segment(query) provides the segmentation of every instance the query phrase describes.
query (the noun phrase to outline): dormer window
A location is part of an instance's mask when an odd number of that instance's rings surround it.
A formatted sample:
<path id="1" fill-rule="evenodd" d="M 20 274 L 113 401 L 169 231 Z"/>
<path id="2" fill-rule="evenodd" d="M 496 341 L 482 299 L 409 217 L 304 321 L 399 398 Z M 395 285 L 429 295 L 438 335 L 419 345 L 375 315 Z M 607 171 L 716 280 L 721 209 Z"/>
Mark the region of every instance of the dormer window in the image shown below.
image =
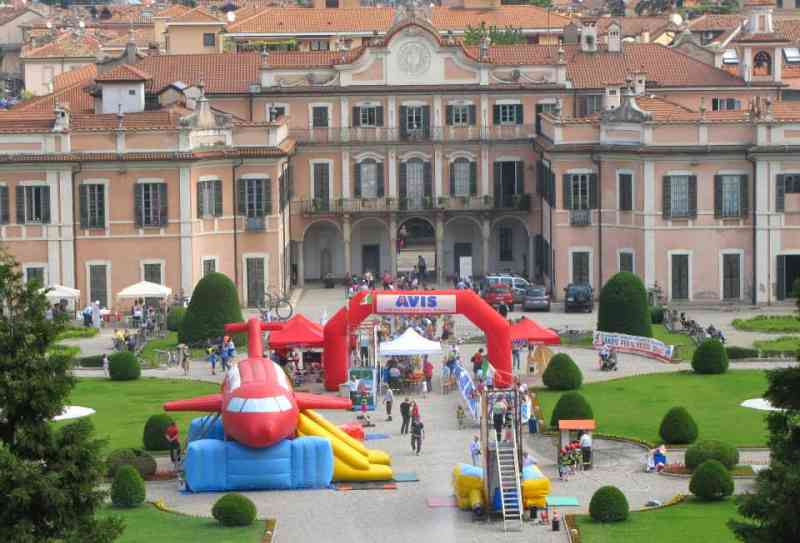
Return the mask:
<path id="1" fill-rule="evenodd" d="M 772 74 L 772 66 L 771 55 L 765 51 L 759 51 L 755 56 L 753 62 L 753 75 L 758 76 L 767 76 Z"/>
<path id="2" fill-rule="evenodd" d="M 128 94 L 131 96 L 136 96 L 136 90 L 134 89 L 129 89 Z"/>
<path id="3" fill-rule="evenodd" d="M 800 48 L 792 47 L 790 48 L 784 48 L 783 51 L 784 57 L 787 63 L 795 64 L 796 63 L 800 63 Z"/>

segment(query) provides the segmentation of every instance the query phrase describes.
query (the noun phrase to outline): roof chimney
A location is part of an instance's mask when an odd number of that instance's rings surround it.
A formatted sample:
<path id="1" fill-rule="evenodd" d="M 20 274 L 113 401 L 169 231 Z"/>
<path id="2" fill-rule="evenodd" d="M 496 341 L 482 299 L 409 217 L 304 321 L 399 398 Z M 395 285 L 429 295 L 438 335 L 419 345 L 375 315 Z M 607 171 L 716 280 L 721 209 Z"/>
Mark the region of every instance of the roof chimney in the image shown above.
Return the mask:
<path id="1" fill-rule="evenodd" d="M 621 25 L 616 21 L 612 21 L 609 25 L 607 31 L 607 37 L 608 51 L 611 53 L 621 53 L 623 45 L 622 42 L 622 32 Z"/>
<path id="2" fill-rule="evenodd" d="M 597 52 L 597 28 L 595 19 L 586 18 L 581 20 L 582 24 L 580 39 L 581 52 L 590 53 Z"/>
<path id="3" fill-rule="evenodd" d="M 128 64 L 135 64 L 137 61 L 137 47 L 135 42 L 134 31 L 132 27 L 128 34 L 128 41 L 125 48 L 125 62 Z"/>

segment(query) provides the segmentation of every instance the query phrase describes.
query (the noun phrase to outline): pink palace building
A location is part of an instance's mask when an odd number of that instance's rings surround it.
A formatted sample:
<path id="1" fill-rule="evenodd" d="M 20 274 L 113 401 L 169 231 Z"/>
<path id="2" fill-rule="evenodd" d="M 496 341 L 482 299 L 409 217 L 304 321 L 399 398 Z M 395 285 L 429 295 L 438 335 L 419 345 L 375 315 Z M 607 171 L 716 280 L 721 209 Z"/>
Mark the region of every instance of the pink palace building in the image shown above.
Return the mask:
<path id="1" fill-rule="evenodd" d="M 145 278 L 188 294 L 203 274 L 219 270 L 235 280 L 245 305 L 256 306 L 267 289 L 284 290 L 329 276 L 406 271 L 422 253 L 440 283 L 461 274 L 462 257 L 469 257 L 473 276 L 511 269 L 551 288 L 557 300 L 568 283 L 588 282 L 596 288 L 621 269 L 639 274 L 648 286 L 659 284 L 668 300 L 772 302 L 786 298 L 800 268 L 800 103 L 782 100 L 782 49 L 789 42 L 774 29 L 769 1 L 748 3 L 749 27 L 732 42 L 740 61 L 733 73 L 663 45 L 623 41 L 618 23 L 608 24 L 606 44 L 598 44 L 596 21 L 582 20 L 579 38 L 559 45 L 467 46 L 433 28 L 422 12 L 402 12 L 389 31 L 348 50 L 131 56 L 132 62 L 87 67 L 56 77 L 54 91 L 0 115 L 0 239 L 21 264 L 27 277 L 81 289 L 84 297 L 114 308 L 118 290 Z"/>

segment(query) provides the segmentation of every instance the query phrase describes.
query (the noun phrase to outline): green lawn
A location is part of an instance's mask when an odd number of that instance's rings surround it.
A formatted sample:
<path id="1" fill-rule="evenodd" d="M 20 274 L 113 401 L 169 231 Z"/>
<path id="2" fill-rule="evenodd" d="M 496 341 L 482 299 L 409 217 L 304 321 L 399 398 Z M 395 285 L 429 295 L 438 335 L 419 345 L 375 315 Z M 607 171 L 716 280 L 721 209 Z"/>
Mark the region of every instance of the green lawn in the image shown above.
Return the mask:
<path id="1" fill-rule="evenodd" d="M 660 442 L 658 431 L 661 420 L 668 410 L 675 406 L 685 406 L 698 424 L 700 439 L 715 439 L 725 441 L 737 446 L 765 446 L 767 439 L 765 412 L 742 407 L 738 404 L 747 399 L 761 397 L 767 386 L 764 372 L 759 370 L 735 370 L 722 375 L 699 375 L 689 372 L 644 375 L 584 385 L 580 391 L 593 407 L 599 433 L 636 438 L 652 443 Z M 553 407 L 560 396 L 559 392 L 543 390 L 537 392 L 544 412 L 545 422 L 549 422 Z"/>
<path id="2" fill-rule="evenodd" d="M 684 361 L 691 361 L 693 355 L 696 348 L 696 344 L 687 334 L 673 333 L 669 331 L 662 324 L 652 324 L 653 337 L 668 345 L 673 345 L 677 346 L 678 359 Z"/>
<path id="3" fill-rule="evenodd" d="M 737 516 L 736 506 L 733 500 L 706 503 L 689 499 L 681 504 L 652 511 L 633 512 L 627 521 L 618 523 L 608 524 L 596 523 L 587 516 L 578 516 L 578 525 L 580 529 L 582 543 L 672 543 L 676 542 L 687 543 L 733 543 L 737 541 L 726 525 L 728 520 Z"/>
<path id="4" fill-rule="evenodd" d="M 767 354 L 774 353 L 786 353 L 795 354 L 800 348 L 800 336 L 781 336 L 777 338 L 769 340 L 759 340 L 753 342 L 753 347 Z"/>
<path id="5" fill-rule="evenodd" d="M 145 365 L 156 366 L 159 360 L 156 350 L 166 351 L 177 348 L 178 343 L 177 332 L 168 332 L 164 338 L 158 338 L 147 341 L 141 351 L 140 357 Z M 203 349 L 190 349 L 190 357 L 194 359 L 206 357 Z"/>
<path id="6" fill-rule="evenodd" d="M 217 392 L 220 388 L 217 384 L 183 380 L 169 380 L 153 378 L 143 378 L 133 381 L 112 381 L 105 379 L 83 379 L 79 380 L 67 404 L 89 407 L 97 411 L 90 417 L 95 427 L 97 436 L 108 440 L 107 451 L 119 448 L 142 447 L 142 436 L 144 425 L 150 415 L 163 413 L 162 404 L 168 400 L 188 398 Z M 184 435 L 192 418 L 200 415 L 196 413 L 172 413 Z"/>
<path id="7" fill-rule="evenodd" d="M 90 338 L 96 336 L 100 331 L 94 327 L 83 327 L 69 326 L 56 336 L 56 341 L 60 341 L 66 339 L 71 339 Z"/>
<path id="8" fill-rule="evenodd" d="M 800 333 L 800 319 L 794 314 L 786 314 L 784 315 L 760 315 L 747 319 L 735 319 L 732 323 L 735 328 L 739 330 L 767 333 Z"/>
<path id="9" fill-rule="evenodd" d="M 188 516 L 160 511 L 151 505 L 147 504 L 134 509 L 119 509 L 108 507 L 99 512 L 99 517 L 112 515 L 122 517 L 126 527 L 122 535 L 115 543 L 145 543 L 158 542 L 181 543 L 259 543 L 265 531 L 265 521 L 258 520 L 248 527 L 227 528 L 221 526 L 215 519 Z"/>

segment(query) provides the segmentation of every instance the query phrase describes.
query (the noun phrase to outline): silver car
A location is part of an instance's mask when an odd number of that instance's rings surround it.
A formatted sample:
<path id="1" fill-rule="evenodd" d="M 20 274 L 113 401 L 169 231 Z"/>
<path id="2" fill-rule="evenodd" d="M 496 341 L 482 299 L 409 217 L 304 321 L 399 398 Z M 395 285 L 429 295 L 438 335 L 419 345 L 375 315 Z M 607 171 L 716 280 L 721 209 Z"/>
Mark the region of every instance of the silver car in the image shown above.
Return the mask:
<path id="1" fill-rule="evenodd" d="M 551 303 L 549 295 L 544 287 L 537 286 L 533 286 L 526 289 L 522 303 L 522 307 L 524 311 L 535 310 L 541 310 L 550 311 L 550 307 Z"/>

